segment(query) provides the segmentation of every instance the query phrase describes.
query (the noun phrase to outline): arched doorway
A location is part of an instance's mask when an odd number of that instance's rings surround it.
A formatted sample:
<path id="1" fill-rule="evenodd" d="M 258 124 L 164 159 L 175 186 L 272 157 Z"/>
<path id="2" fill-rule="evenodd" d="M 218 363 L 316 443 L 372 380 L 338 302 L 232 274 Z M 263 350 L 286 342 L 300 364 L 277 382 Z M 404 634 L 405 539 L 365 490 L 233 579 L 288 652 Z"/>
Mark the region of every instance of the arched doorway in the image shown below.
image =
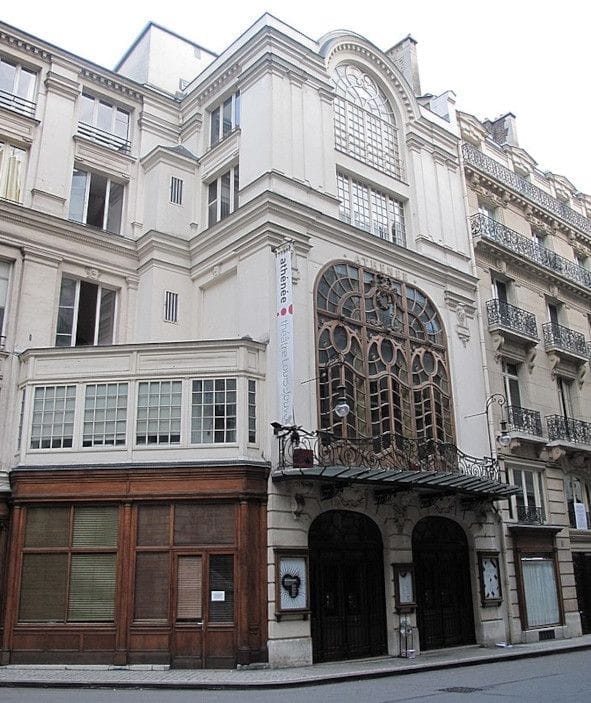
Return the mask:
<path id="1" fill-rule="evenodd" d="M 465 533 L 458 523 L 444 517 L 428 517 L 419 521 L 414 529 L 412 537 L 413 558 L 415 566 L 417 605 L 417 622 L 422 650 L 464 645 L 475 643 L 473 611 L 470 577 L 468 544 Z"/>
<path id="2" fill-rule="evenodd" d="M 384 584 L 383 545 L 379 528 L 372 520 L 361 514 L 348 511 L 329 511 L 319 516 L 310 526 L 309 541 L 313 657 L 315 662 L 330 661 L 379 655 L 387 653 Z"/>

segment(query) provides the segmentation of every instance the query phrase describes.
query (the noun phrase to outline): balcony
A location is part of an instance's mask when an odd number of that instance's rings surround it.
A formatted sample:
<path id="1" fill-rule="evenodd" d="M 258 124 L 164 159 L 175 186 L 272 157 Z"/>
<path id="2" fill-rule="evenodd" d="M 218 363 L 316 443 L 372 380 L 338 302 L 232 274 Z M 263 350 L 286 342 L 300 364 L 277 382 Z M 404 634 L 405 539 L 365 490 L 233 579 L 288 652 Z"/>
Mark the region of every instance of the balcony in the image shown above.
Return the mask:
<path id="1" fill-rule="evenodd" d="M 576 444 L 591 446 L 591 422 L 569 418 L 559 415 L 546 416 L 546 420 L 548 431 L 548 435 L 550 442 L 566 442 Z"/>
<path id="2" fill-rule="evenodd" d="M 470 144 L 464 143 L 462 147 L 464 161 L 468 165 L 493 178 L 516 193 L 524 197 L 536 205 L 587 235 L 591 235 L 591 221 L 562 202 L 518 175 L 495 160 L 487 156 Z"/>
<path id="3" fill-rule="evenodd" d="M 15 94 L 0 89 L 0 107 L 6 108 L 10 110 L 15 111 L 30 117 L 35 117 L 36 103 L 32 101 L 23 98 Z"/>
<path id="4" fill-rule="evenodd" d="M 513 337 L 518 340 L 530 341 L 534 343 L 538 341 L 537 325 L 535 315 L 527 311 L 497 299 L 493 299 L 486 302 L 489 331 L 501 330 L 506 334 Z"/>
<path id="5" fill-rule="evenodd" d="M 585 339 L 584 335 L 572 329 L 551 322 L 543 324 L 543 330 L 545 350 L 556 354 L 559 359 L 576 364 L 581 364 L 589 360 L 591 355 L 589 343 Z"/>
<path id="6" fill-rule="evenodd" d="M 520 234 L 500 223 L 478 212 L 470 218 L 472 236 L 494 242 L 530 263 L 535 264 L 570 282 L 591 290 L 591 272 L 575 263 L 558 255 L 549 249 L 540 245 L 531 239 Z"/>
<path id="7" fill-rule="evenodd" d="M 131 150 L 131 142 L 124 138 L 115 134 L 105 131 L 86 123 L 80 122 L 78 125 L 77 134 L 96 143 L 124 154 L 129 155 Z"/>
<path id="8" fill-rule="evenodd" d="M 529 409 L 516 406 L 509 406 L 507 409 L 509 423 L 512 432 L 538 437 L 542 437 L 543 433 L 541 417 L 539 411 Z"/>
<path id="9" fill-rule="evenodd" d="M 522 524 L 533 525 L 542 525 L 545 520 L 545 513 L 543 507 L 534 506 L 516 505 L 516 513 L 517 521 Z"/>

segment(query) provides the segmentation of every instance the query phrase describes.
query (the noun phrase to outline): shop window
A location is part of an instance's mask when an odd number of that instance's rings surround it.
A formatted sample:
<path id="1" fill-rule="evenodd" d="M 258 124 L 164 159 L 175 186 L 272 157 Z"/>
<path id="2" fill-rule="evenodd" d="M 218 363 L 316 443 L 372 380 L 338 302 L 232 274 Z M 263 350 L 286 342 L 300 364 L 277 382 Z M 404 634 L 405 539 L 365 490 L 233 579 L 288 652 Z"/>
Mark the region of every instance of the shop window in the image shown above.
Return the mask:
<path id="1" fill-rule="evenodd" d="M 23 553 L 19 615 L 19 622 L 92 622 L 113 621 L 115 604 L 116 560 L 118 521 L 117 508 L 108 506 L 91 506 L 87 507 L 36 507 L 27 509 L 25 539 Z"/>
<path id="2" fill-rule="evenodd" d="M 361 182 L 338 172 L 337 177 L 337 186 L 340 203 L 339 213 L 342 220 L 388 241 L 402 246 L 406 244 L 404 209 L 402 201 L 375 189 Z"/>
<path id="3" fill-rule="evenodd" d="M 36 81 L 37 73 L 17 63 L 5 58 L 0 57 L 0 106 L 23 114 L 32 117 L 35 115 L 35 97 Z"/>
<path id="4" fill-rule="evenodd" d="M 12 201 L 18 203 L 22 203 L 25 172 L 26 155 L 26 151 L 5 142 L 0 142 L 0 198 Z"/>
<path id="5" fill-rule="evenodd" d="M 236 441 L 236 379 L 226 378 L 215 379 L 193 380 L 192 389 L 191 442 L 196 444 L 209 443 L 231 443 Z"/>
<path id="6" fill-rule="evenodd" d="M 106 147 L 128 154 L 130 149 L 129 134 L 130 112 L 87 93 L 82 93 L 80 100 L 80 108 L 78 134 Z"/>
<path id="7" fill-rule="evenodd" d="M 116 306 L 116 291 L 86 281 L 82 281 L 64 276 L 61 283 L 55 346 L 77 346 L 108 345 L 113 343 L 113 337 Z"/>
<path id="8" fill-rule="evenodd" d="M 182 386 L 181 381 L 150 381 L 138 383 L 138 396 L 136 434 L 136 444 L 141 445 L 180 444 L 181 416 Z"/>
<path id="9" fill-rule="evenodd" d="M 76 390 L 74 385 L 62 386 L 50 386 L 36 387 L 34 393 L 30 445 L 31 449 L 45 449 L 72 448 Z"/>
<path id="10" fill-rule="evenodd" d="M 211 555 L 209 561 L 209 622 L 225 623 L 233 622 L 234 618 L 234 592 L 233 555 Z"/>
<path id="11" fill-rule="evenodd" d="M 213 109 L 210 114 L 210 145 L 213 146 L 224 138 L 237 128 L 240 124 L 240 93 L 238 90 L 236 93 L 227 98 L 224 102 Z"/>
<path id="12" fill-rule="evenodd" d="M 226 172 L 208 185 L 208 226 L 211 226 L 220 221 L 237 209 L 239 205 L 239 167 L 237 165 Z"/>
<path id="13" fill-rule="evenodd" d="M 104 446 L 118 446 L 125 445 L 126 441 L 128 383 L 111 383 L 109 384 L 92 384 L 86 386 L 85 399 L 83 433 L 83 447 Z"/>
<path id="14" fill-rule="evenodd" d="M 124 189 L 123 185 L 101 174 L 75 169 L 73 173 L 70 198 L 69 219 L 73 221 L 92 226 L 118 235 L 121 229 Z"/>
<path id="15" fill-rule="evenodd" d="M 527 620 L 527 628 L 533 628 L 560 624 L 560 614 L 555 563 L 553 555 L 545 555 L 529 555 L 521 557 L 521 568 Z"/>

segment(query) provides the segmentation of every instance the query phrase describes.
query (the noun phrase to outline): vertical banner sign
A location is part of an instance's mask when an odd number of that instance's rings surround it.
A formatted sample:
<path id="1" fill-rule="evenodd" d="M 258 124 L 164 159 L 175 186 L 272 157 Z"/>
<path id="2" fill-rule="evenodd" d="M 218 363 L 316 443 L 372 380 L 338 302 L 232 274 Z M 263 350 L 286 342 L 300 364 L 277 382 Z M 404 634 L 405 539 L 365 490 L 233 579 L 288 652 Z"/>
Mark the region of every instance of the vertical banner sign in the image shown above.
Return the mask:
<path id="1" fill-rule="evenodd" d="M 278 357 L 277 362 L 278 378 L 279 421 L 284 425 L 294 425 L 294 351 L 293 318 L 292 271 L 292 252 L 291 243 L 280 246 L 276 251 L 277 331 Z"/>

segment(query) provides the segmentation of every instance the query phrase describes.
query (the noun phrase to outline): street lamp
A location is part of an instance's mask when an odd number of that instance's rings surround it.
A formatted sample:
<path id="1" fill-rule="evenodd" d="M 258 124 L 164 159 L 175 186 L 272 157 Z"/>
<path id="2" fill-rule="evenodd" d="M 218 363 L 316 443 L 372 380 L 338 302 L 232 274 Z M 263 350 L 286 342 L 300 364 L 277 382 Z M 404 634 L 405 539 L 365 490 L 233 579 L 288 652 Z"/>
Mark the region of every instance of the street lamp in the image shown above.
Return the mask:
<path id="1" fill-rule="evenodd" d="M 509 446 L 512 439 L 508 430 L 504 407 L 506 404 L 506 399 L 501 393 L 495 393 L 487 398 L 485 406 L 485 412 L 487 420 L 487 428 L 491 457 L 493 453 L 493 449 L 490 430 L 490 408 L 495 403 L 501 408 L 502 418 L 500 422 L 501 433 L 497 439 L 498 442 L 501 447 L 505 448 Z"/>
<path id="2" fill-rule="evenodd" d="M 346 388 L 344 384 L 340 384 L 337 388 L 338 397 L 336 403 L 334 407 L 334 412 L 337 417 L 341 419 L 347 417 L 350 412 L 350 407 L 347 401 L 346 392 Z"/>

